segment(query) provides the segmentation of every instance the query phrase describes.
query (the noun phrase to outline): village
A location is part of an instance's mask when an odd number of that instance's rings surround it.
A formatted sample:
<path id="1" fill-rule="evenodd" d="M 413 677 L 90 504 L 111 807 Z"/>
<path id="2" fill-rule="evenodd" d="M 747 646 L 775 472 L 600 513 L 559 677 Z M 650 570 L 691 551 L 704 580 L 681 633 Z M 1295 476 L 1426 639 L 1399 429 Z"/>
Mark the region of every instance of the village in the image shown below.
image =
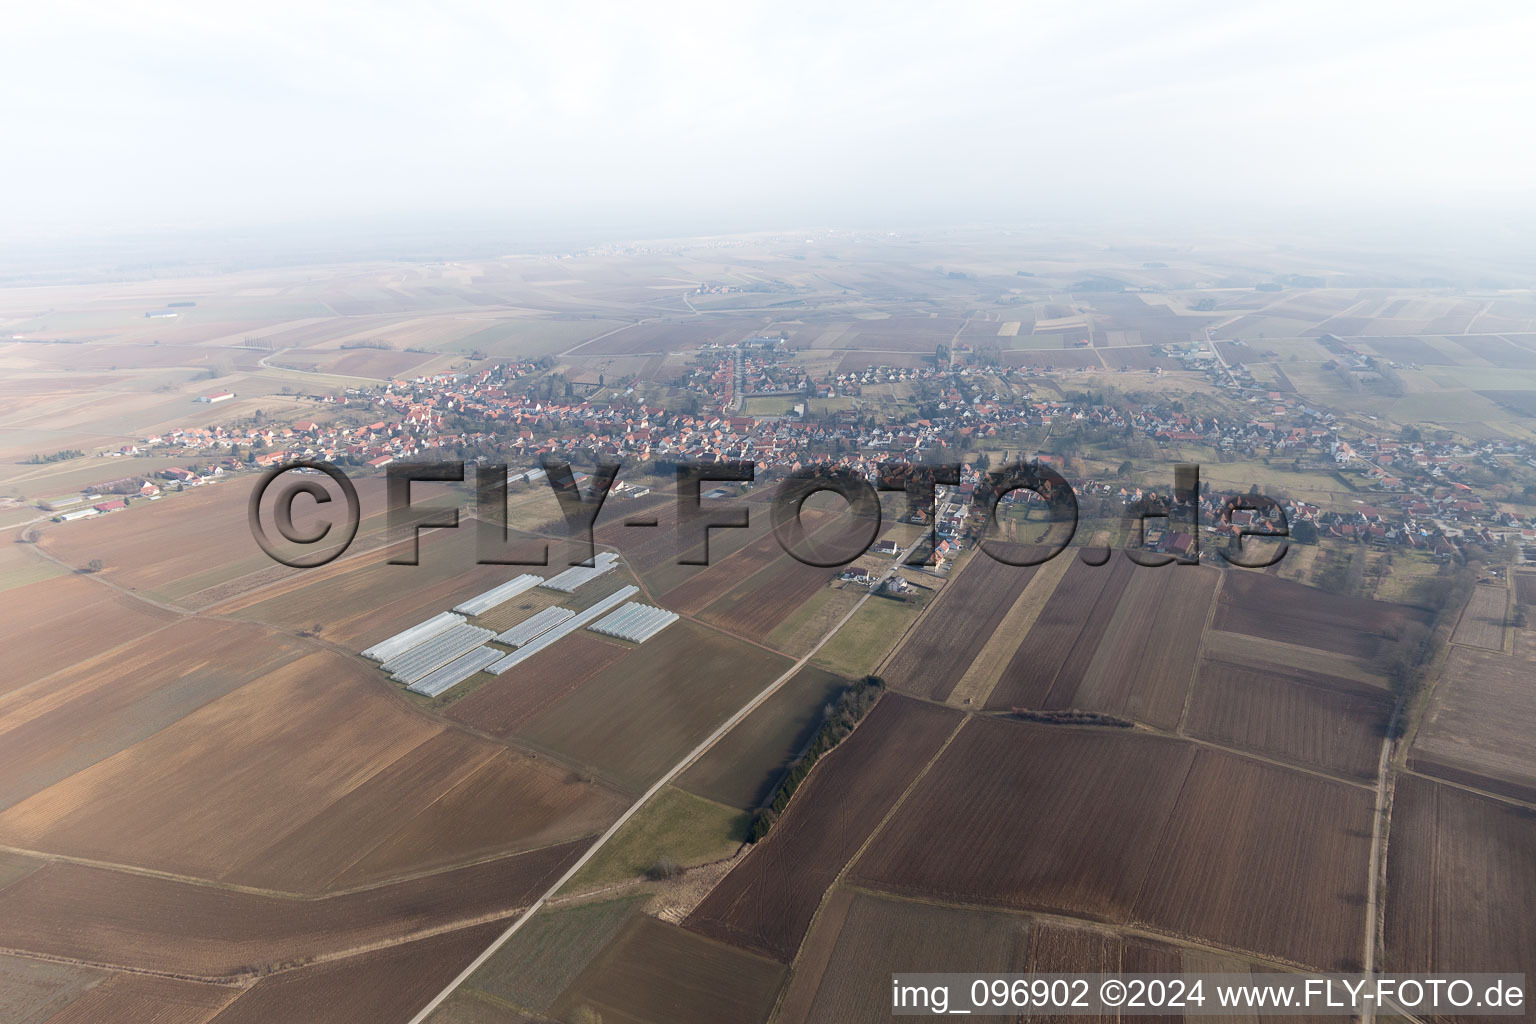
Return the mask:
<path id="1" fill-rule="evenodd" d="M 1048 465 L 1070 478 L 1081 500 L 1090 496 L 1123 509 L 1152 496 L 1158 486 L 1130 481 L 1102 453 L 1137 445 L 1146 469 L 1171 481 L 1171 465 L 1186 449 L 1331 476 L 1364 497 L 1345 507 L 1326 507 L 1285 494 L 1282 470 L 1251 490 L 1275 489 L 1294 540 L 1343 542 L 1424 551 L 1444 561 L 1466 557 L 1468 544 L 1489 548 L 1510 542 L 1536 556 L 1536 520 L 1481 494 L 1470 480 L 1480 470 L 1502 473 L 1509 465 L 1536 466 L 1536 451 L 1521 443 L 1397 439 L 1371 434 L 1349 435 L 1338 413 L 1310 405 L 1293 393 L 1257 390 L 1242 370 L 1208 359 L 1186 359 L 1186 369 L 1230 390 L 1244 404 L 1244 418 L 1183 411 L 1178 402 L 1134 403 L 1071 391 L 1050 370 L 963 365 L 881 366 L 814 377 L 795 364 L 779 339 L 761 338 L 740 346 L 708 346 L 675 384 L 689 412 L 636 398 L 648 382 L 628 379 L 594 398 L 566 380 L 563 394 L 534 363 L 513 361 L 468 373 L 451 373 L 306 396 L 318 413 L 286 423 L 231 423 L 176 429 L 99 455 L 121 459 L 146 454 L 187 456 L 187 466 L 160 470 L 150 478 L 133 475 L 40 504 L 63 520 L 118 511 L 129 501 L 295 460 L 319 460 L 366 471 L 428 456 L 504 461 L 534 469 L 544 456 L 658 466 L 677 461 L 747 460 L 756 464 L 759 484 L 818 462 L 837 462 L 873 479 L 880 462 L 964 462 L 960 489 L 966 498 L 991 465 L 987 450 Z M 1252 525 L 1243 517 L 1218 523 L 1222 503 L 1240 492 L 1215 490 L 1202 489 L 1202 523 L 1232 533 Z M 739 411 L 744 397 L 770 394 L 796 400 L 785 415 L 748 415 Z M 956 546 L 974 538 L 982 525 L 951 512 L 940 523 Z M 899 385 L 912 397 L 895 405 L 860 402 L 867 389 Z M 1148 532 L 1147 544 L 1180 554 L 1189 541 L 1172 529 Z M 809 414 L 808 402 L 849 398 L 848 406 Z M 224 391 L 196 399 L 212 406 L 233 396 Z M 1009 501 L 1040 501 L 1028 492 L 1014 492 Z"/>

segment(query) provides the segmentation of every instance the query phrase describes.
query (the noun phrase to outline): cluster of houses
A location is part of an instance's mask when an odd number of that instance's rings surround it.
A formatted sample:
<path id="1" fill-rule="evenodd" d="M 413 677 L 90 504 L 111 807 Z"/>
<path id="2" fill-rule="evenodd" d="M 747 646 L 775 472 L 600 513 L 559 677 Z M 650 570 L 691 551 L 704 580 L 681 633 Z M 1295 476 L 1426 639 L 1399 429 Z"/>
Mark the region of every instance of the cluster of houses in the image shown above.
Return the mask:
<path id="1" fill-rule="evenodd" d="M 741 399 L 750 397 L 791 396 L 805 394 L 811 387 L 808 376 L 800 366 L 783 358 L 775 358 L 771 351 L 746 345 L 726 350 L 723 357 L 694 367 L 687 372 L 680 385 L 686 390 L 707 397 L 713 405 L 723 410 L 738 408 Z"/>
<path id="2" fill-rule="evenodd" d="M 1168 405 L 1112 405 L 1084 396 L 1068 399 L 1037 397 L 1030 388 L 1034 370 L 880 366 L 832 374 L 817 384 L 764 348 L 733 348 L 722 361 L 702 367 L 694 384 L 721 400 L 719 412 L 679 412 L 653 404 L 595 403 L 579 397 L 544 398 L 525 381 L 533 364 L 509 364 L 471 373 L 444 374 L 317 398 L 324 404 L 367 414 L 271 425 L 187 427 L 156 436 L 112 454 L 175 453 L 193 457 L 188 469 L 163 471 L 163 478 L 191 486 L 210 475 L 307 459 L 373 467 L 433 454 L 485 455 L 533 466 L 541 456 L 618 458 L 630 462 L 749 460 L 764 479 L 832 459 L 873 478 L 882 462 L 931 461 L 945 450 L 989 448 L 988 439 L 1017 437 L 1025 430 L 1077 423 L 1130 437 L 1137 434 L 1164 448 L 1197 443 L 1237 457 L 1280 457 L 1300 467 L 1352 473 L 1378 493 L 1367 513 L 1327 511 L 1292 502 L 1285 514 L 1302 532 L 1352 542 L 1420 548 L 1451 558 L 1463 543 L 1493 544 L 1509 533 L 1534 541 L 1533 524 L 1477 495 L 1461 476 L 1473 465 L 1494 466 L 1515 458 L 1536 466 L 1536 452 L 1514 441 L 1477 447 L 1369 437 L 1345 439 L 1334 413 L 1309 406 L 1292 393 L 1248 390 L 1247 401 L 1257 412 L 1242 420 L 1196 415 Z M 796 387 L 817 393 L 856 394 L 869 384 L 903 380 L 919 384 L 925 398 L 883 418 L 867 408 L 803 420 L 732 415 L 727 408 L 743 388 Z M 937 525 L 944 541 L 958 545 L 967 529 L 965 492 L 979 481 L 982 471 L 968 465 L 953 505 Z M 1075 483 L 1077 491 L 1131 504 L 1143 495 L 1116 482 L 1089 480 Z"/>

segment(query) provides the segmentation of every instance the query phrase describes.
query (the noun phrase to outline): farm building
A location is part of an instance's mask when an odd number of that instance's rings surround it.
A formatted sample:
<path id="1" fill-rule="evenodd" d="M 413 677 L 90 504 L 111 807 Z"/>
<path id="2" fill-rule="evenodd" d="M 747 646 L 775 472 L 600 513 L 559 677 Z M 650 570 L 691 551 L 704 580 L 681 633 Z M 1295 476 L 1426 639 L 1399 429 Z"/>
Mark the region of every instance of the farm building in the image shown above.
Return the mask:
<path id="1" fill-rule="evenodd" d="M 531 574 L 523 574 L 473 598 L 469 599 L 454 607 L 454 612 L 469 616 L 478 616 L 533 588 L 542 582 L 541 577 Z"/>
<path id="2" fill-rule="evenodd" d="M 589 626 L 591 631 L 636 643 L 643 643 L 677 620 L 680 615 L 663 609 L 631 601 L 614 612 Z"/>
<path id="3" fill-rule="evenodd" d="M 508 476 L 509 483 L 523 483 L 532 484 L 547 479 L 547 473 L 541 468 L 533 468 L 525 471 L 509 471 Z"/>
<path id="4" fill-rule="evenodd" d="M 54 517 L 54 522 L 68 522 L 90 517 L 101 514 L 94 508 L 84 508 L 63 513 Z"/>
<path id="5" fill-rule="evenodd" d="M 233 392 L 225 391 L 221 391 L 198 397 L 195 401 L 199 403 L 210 404 L 214 404 L 230 400 L 236 397 Z"/>
<path id="6" fill-rule="evenodd" d="M 542 583 L 545 588 L 571 594 L 581 587 L 609 571 L 619 562 L 619 555 L 608 552 L 602 552 L 595 555 L 593 567 L 574 566 Z"/>
<path id="7" fill-rule="evenodd" d="M 524 646 L 542 634 L 574 616 L 575 612 L 568 609 L 557 607 L 549 607 L 513 626 L 496 637 L 496 641 L 516 648 Z"/>
<path id="8" fill-rule="evenodd" d="M 574 615 L 489 667 L 487 671 L 500 675 L 528 658 L 605 614 L 637 593 L 638 587 L 629 585 L 602 599 L 590 608 Z"/>
<path id="9" fill-rule="evenodd" d="M 465 617 L 449 612 L 444 612 L 382 641 L 361 652 L 364 657 L 382 663 L 435 636 L 465 622 Z"/>
<path id="10" fill-rule="evenodd" d="M 440 667 L 407 687 L 410 691 L 429 697 L 435 697 L 457 685 L 502 657 L 502 652 L 487 646 L 481 646 Z"/>
<path id="11" fill-rule="evenodd" d="M 383 663 L 380 667 L 396 681 L 409 684 L 417 681 L 440 667 L 469 652 L 494 636 L 493 631 L 465 623 L 439 634 Z"/>

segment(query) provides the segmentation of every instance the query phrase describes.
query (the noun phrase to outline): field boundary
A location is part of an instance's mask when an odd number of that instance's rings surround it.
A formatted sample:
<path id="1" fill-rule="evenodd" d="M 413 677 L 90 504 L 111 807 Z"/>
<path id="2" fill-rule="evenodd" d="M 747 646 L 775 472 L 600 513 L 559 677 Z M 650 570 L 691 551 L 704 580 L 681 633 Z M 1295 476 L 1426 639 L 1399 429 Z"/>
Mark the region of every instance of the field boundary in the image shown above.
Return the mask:
<path id="1" fill-rule="evenodd" d="M 919 541 L 914 541 L 892 564 L 875 584 L 810 650 L 718 727 L 697 746 L 665 773 L 600 835 L 595 842 L 562 873 L 546 891 L 520 913 L 498 937 L 436 996 L 412 1018 L 409 1024 L 421 1024 L 522 928 L 528 920 L 564 887 L 643 806 L 805 667 L 816 653 L 853 617 L 890 573 L 914 551 Z"/>
<path id="2" fill-rule="evenodd" d="M 972 557 L 966 561 L 964 565 L 951 572 L 943 579 L 944 587 L 936 597 L 927 603 L 917 617 L 913 619 L 886 655 L 874 668 L 874 674 L 880 675 L 902 650 L 921 624 L 932 614 L 934 609 L 940 604 L 948 593 L 951 585 L 961 572 L 965 571 L 980 554 L 979 550 L 973 552 Z M 898 564 L 905 561 L 909 554 L 903 553 L 897 560 Z M 871 587 L 872 594 L 876 587 Z"/>
<path id="3" fill-rule="evenodd" d="M 1070 559 L 1053 559 L 1035 572 L 966 672 L 957 683 L 944 703 L 955 707 L 985 707 L 1014 654 L 1025 641 L 1071 565 Z"/>
<path id="4" fill-rule="evenodd" d="M 806 926 L 804 935 L 787 967 L 786 983 L 782 985 L 767 1019 L 773 1021 L 790 992 L 795 969 L 800 962 L 808 941 L 824 911 L 840 886 L 844 885 L 848 872 L 903 805 L 916 787 L 924 780 L 958 735 L 972 719 L 971 715 L 965 714 L 943 743 L 897 798 L 855 851 L 846 860 L 824 892 Z"/>
<path id="5" fill-rule="evenodd" d="M 1172 731 L 1177 735 L 1186 736 L 1185 731 L 1197 684 L 1200 678 L 1207 654 L 1208 639 L 1213 630 L 1214 622 L 1221 597 L 1221 593 L 1226 576 L 1225 572 L 1219 572 L 1213 588 L 1205 622 L 1203 626 L 1190 677 L 1187 683 L 1184 701 L 1180 716 Z"/>

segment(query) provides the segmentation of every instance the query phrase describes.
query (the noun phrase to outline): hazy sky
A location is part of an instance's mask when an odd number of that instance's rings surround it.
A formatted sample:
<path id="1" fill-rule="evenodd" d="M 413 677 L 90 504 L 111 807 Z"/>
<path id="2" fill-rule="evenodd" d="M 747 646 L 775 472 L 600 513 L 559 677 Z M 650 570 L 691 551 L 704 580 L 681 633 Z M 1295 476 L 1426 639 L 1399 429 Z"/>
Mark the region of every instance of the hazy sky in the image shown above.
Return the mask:
<path id="1" fill-rule="evenodd" d="M 39 235 L 156 227 L 214 227 L 337 218 L 485 214 L 576 222 L 721 216 L 737 225 L 983 214 L 1030 217 L 1098 207 L 1440 205 L 1489 200 L 1532 205 L 1536 166 L 1536 76 L 1528 71 L 1536 11 L 1529 3 L 1091 3 L 632 3 L 604 5 L 461 2 L 407 5 L 267 2 L 83 2 L 9 3 L 0 28 L 0 233 Z"/>

